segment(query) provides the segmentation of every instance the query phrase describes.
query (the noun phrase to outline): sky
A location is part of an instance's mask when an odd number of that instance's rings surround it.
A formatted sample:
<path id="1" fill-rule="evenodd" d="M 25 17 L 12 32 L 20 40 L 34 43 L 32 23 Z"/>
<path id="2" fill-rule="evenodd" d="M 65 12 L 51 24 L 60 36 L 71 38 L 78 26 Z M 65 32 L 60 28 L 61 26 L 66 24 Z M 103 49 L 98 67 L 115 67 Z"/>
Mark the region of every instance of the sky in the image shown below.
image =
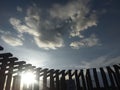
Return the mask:
<path id="1" fill-rule="evenodd" d="M 13 53 L 14 57 L 18 57 L 20 61 L 25 61 L 34 65 L 38 67 L 48 68 L 61 69 L 76 69 L 91 68 L 95 67 L 97 68 L 120 63 L 120 40 L 119 42 L 120 36 L 120 0 L 11 0 L 13 1 L 5 0 L 1 0 L 0 5 L 0 45 L 4 47 L 4 52 L 9 52 Z"/>

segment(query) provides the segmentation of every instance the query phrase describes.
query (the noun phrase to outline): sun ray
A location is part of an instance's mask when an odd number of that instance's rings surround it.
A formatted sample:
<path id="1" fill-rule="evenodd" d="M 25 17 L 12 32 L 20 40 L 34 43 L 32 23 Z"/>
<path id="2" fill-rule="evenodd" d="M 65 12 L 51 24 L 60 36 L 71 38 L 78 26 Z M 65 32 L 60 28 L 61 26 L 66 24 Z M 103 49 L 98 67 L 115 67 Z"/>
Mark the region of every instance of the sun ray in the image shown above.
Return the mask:
<path id="1" fill-rule="evenodd" d="M 22 84 L 26 84 L 28 88 L 30 86 L 28 85 L 35 83 L 35 74 L 33 72 L 29 71 L 25 72 L 22 72 L 21 77 L 21 82 Z"/>

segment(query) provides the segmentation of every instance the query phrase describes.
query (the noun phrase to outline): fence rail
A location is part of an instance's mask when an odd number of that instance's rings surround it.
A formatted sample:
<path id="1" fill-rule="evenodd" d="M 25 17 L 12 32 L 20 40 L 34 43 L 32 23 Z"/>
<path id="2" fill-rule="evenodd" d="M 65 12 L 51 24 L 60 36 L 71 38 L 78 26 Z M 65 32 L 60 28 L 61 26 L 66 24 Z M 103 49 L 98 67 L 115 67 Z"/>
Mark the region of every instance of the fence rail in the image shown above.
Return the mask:
<path id="1" fill-rule="evenodd" d="M 36 67 L 26 63 L 25 61 L 20 61 L 10 53 L 0 53 L 0 90 L 120 90 L 120 64 L 118 64 L 111 66 L 107 66 L 103 68 L 101 67 L 97 69 L 95 68 L 88 69 L 72 70 L 58 70 L 45 68 L 45 69 L 40 68 L 36 68 Z M 35 80 L 36 78 L 36 82 L 31 84 L 28 86 L 24 84 L 22 84 L 21 79 L 21 72 L 31 71 L 36 75 Z M 0 45 L 0 51 L 4 50 L 3 49 Z"/>

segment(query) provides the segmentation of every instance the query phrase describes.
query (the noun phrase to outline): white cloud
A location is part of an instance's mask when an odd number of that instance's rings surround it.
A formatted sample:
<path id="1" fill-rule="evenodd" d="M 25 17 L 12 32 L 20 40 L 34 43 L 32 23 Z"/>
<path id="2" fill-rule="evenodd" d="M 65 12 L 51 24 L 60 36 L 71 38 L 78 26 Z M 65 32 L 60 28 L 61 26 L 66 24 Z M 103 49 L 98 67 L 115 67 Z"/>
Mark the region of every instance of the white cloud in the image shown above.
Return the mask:
<path id="1" fill-rule="evenodd" d="M 83 39 L 79 41 L 75 41 L 70 44 L 71 47 L 75 49 L 80 49 L 82 47 L 92 47 L 98 45 L 100 45 L 99 40 L 95 35 L 96 34 L 92 34 L 90 37 L 86 38 Z"/>
<path id="2" fill-rule="evenodd" d="M 97 17 L 95 13 L 94 12 L 90 12 L 90 8 L 88 2 L 89 4 L 90 0 L 70 0 L 67 4 L 63 5 L 56 4 L 52 7 L 54 8 L 51 8 L 50 13 L 53 18 L 55 17 L 56 18 L 62 19 L 62 20 L 70 18 L 72 19 L 71 26 L 70 36 L 73 37 L 77 36 L 79 37 L 83 37 L 83 35 L 81 35 L 81 31 L 88 29 L 89 27 L 96 26 L 97 24 Z"/>
<path id="3" fill-rule="evenodd" d="M 54 49 L 59 48 L 64 46 L 64 42 L 62 37 L 61 35 L 56 29 L 52 22 L 53 21 L 46 20 L 46 19 L 41 22 L 40 18 L 41 18 L 39 14 L 40 14 L 39 10 L 38 8 L 30 7 L 32 8 L 28 8 L 27 12 L 27 16 L 25 16 L 24 21 L 22 21 L 19 19 L 14 18 L 10 18 L 10 20 L 9 20 L 14 29 L 18 31 L 21 35 L 22 34 L 26 33 L 32 36 L 34 41 L 37 46 L 38 44 L 38 47 L 45 49 Z"/>
<path id="4" fill-rule="evenodd" d="M 4 42 L 12 46 L 19 46 L 23 45 L 23 43 L 21 39 L 14 37 L 10 35 L 2 35 L 1 38 Z"/>
<path id="5" fill-rule="evenodd" d="M 63 41 L 61 38 L 57 37 L 55 39 L 57 40 L 53 41 L 54 42 L 47 40 L 49 41 L 43 41 L 39 38 L 41 37 L 34 37 L 34 39 L 37 45 L 41 48 L 43 48 L 47 50 L 50 49 L 56 49 L 64 46 Z M 55 41 L 56 41 L 56 42 L 55 43 Z M 59 41 L 59 42 L 58 43 L 58 41 Z"/>
<path id="6" fill-rule="evenodd" d="M 10 20 L 9 20 L 11 25 L 13 25 L 13 28 L 19 32 L 22 33 L 27 33 L 31 35 L 38 36 L 39 36 L 39 34 L 36 29 L 35 30 L 31 24 L 31 27 L 28 26 L 24 24 L 22 24 L 22 21 L 18 19 L 14 18 L 10 18 Z"/>
<path id="7" fill-rule="evenodd" d="M 66 4 L 62 5 L 58 4 L 55 4 L 49 8 L 46 9 L 38 8 L 37 5 L 34 5 L 30 7 L 26 10 L 26 15 L 22 20 L 15 18 L 14 17 L 9 20 L 14 29 L 21 34 L 27 33 L 28 34 L 32 36 L 35 43 L 37 45 L 41 48 L 48 49 L 56 49 L 64 46 L 64 40 L 63 35 L 67 33 L 72 37 L 70 38 L 77 36 L 78 38 L 82 38 L 85 36 L 81 34 L 81 31 L 87 30 L 89 27 L 96 26 L 97 24 L 97 19 L 95 13 L 91 12 L 89 5 L 89 1 L 91 0 L 69 0 Z M 90 47 L 95 45 L 97 43 L 97 39 L 93 39 L 92 37 L 91 43 L 87 38 L 85 43 L 83 39 L 82 42 L 72 42 L 71 45 L 73 47 L 77 47 L 85 45 Z M 70 19 L 70 23 L 65 21 L 69 19 Z M 19 12 L 20 11 L 20 7 L 18 7 Z M 87 43 L 88 45 L 84 44 Z M 64 25 L 61 24 L 65 23 L 64 24 Z M 68 28 L 65 27 L 69 26 L 68 27 Z M 66 29 L 70 28 L 69 29 L 69 30 Z M 68 38 L 70 39 L 69 36 Z"/>

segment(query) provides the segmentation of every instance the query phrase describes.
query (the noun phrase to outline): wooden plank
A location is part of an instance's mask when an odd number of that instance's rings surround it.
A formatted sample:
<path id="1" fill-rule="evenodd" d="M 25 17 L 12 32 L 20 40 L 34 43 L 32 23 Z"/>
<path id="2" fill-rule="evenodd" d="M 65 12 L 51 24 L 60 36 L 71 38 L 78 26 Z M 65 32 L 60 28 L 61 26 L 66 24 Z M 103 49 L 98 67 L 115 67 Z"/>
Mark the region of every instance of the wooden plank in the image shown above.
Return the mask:
<path id="1" fill-rule="evenodd" d="M 47 70 L 49 69 L 44 69 L 43 74 L 43 90 L 47 90 Z"/>
<path id="2" fill-rule="evenodd" d="M 1 65 L 0 76 L 0 90 L 3 90 L 5 82 L 6 77 L 5 73 L 7 64 L 7 58 L 3 58 L 5 59 L 4 63 L 3 61 Z"/>
<path id="3" fill-rule="evenodd" d="M 53 75 L 54 73 L 54 69 L 51 69 L 50 72 L 50 90 L 54 90 L 55 86 L 54 85 L 54 79 Z"/>
<path id="4" fill-rule="evenodd" d="M 60 82 L 59 77 L 59 70 L 56 70 L 55 72 L 56 84 L 56 90 L 60 90 L 60 85 L 59 80 Z"/>
<path id="5" fill-rule="evenodd" d="M 120 67 L 117 65 L 113 65 L 114 69 L 116 74 L 117 80 L 116 79 L 117 86 L 119 89 L 120 90 Z"/>
<path id="6" fill-rule="evenodd" d="M 14 56 L 10 53 L 1 53 L 0 56 L 0 58 L 5 58 Z"/>
<path id="7" fill-rule="evenodd" d="M 39 90 L 40 81 L 39 83 L 40 72 L 41 68 L 37 68 L 36 71 L 36 83 L 34 85 L 34 90 Z"/>
<path id="8" fill-rule="evenodd" d="M 61 88 L 60 86 L 61 89 L 59 90 L 66 90 L 66 85 L 65 74 L 65 70 L 62 70 L 61 72 L 62 76 L 60 80 L 61 80 Z"/>
<path id="9" fill-rule="evenodd" d="M 17 76 L 14 77 L 15 84 L 13 81 L 14 85 L 13 83 L 13 89 L 16 90 L 20 90 L 21 82 L 21 74 L 23 67 L 25 64 L 26 63 L 19 63 L 18 72 L 17 71 Z"/>
<path id="10" fill-rule="evenodd" d="M 19 59 L 15 57 L 10 57 L 10 59 L 9 57 L 7 61 L 17 61 Z M 5 60 L 3 57 L 1 60 L 0 58 L 0 62 L 4 62 Z M 9 66 L 9 63 L 8 64 Z"/>
<path id="11" fill-rule="evenodd" d="M 88 90 L 93 90 L 93 86 L 91 77 L 90 73 L 90 69 L 87 69 L 86 72 L 86 78 Z"/>
<path id="12" fill-rule="evenodd" d="M 13 81 L 12 90 L 20 90 L 20 87 L 21 77 L 18 75 L 13 77 Z"/>
<path id="13" fill-rule="evenodd" d="M 102 79 L 104 86 L 106 90 L 109 90 L 108 80 L 107 79 L 106 74 L 103 68 L 100 68 L 101 76 L 102 74 Z"/>
<path id="14" fill-rule="evenodd" d="M 115 72 L 108 66 L 106 68 L 110 79 L 111 87 L 113 90 L 115 87 L 115 81 L 114 83 L 115 79 L 114 81 L 115 76 Z M 114 75 L 114 79 L 113 77 Z"/>
<path id="15" fill-rule="evenodd" d="M 79 78 L 81 76 L 83 88 L 82 90 L 87 90 L 85 79 L 84 72 L 83 74 L 83 69 L 81 69 L 79 74 Z"/>
<path id="16" fill-rule="evenodd" d="M 80 82 L 78 74 L 78 70 L 75 70 L 75 74 L 76 86 L 77 90 L 80 90 Z"/>
<path id="17" fill-rule="evenodd" d="M 4 90 L 10 90 L 11 83 L 12 79 L 13 69 L 14 64 L 14 60 L 12 61 L 10 61 L 9 69 L 8 72 L 8 76 L 7 74 L 8 78 L 7 76 L 6 89 Z"/>
<path id="18" fill-rule="evenodd" d="M 100 89 L 100 85 L 97 73 L 96 68 L 93 68 L 93 74 L 95 81 L 97 90 L 98 89 Z"/>
<path id="19" fill-rule="evenodd" d="M 66 75 L 68 75 L 70 81 L 72 78 L 72 76 L 71 71 L 73 70 L 68 70 L 66 73 Z"/>

